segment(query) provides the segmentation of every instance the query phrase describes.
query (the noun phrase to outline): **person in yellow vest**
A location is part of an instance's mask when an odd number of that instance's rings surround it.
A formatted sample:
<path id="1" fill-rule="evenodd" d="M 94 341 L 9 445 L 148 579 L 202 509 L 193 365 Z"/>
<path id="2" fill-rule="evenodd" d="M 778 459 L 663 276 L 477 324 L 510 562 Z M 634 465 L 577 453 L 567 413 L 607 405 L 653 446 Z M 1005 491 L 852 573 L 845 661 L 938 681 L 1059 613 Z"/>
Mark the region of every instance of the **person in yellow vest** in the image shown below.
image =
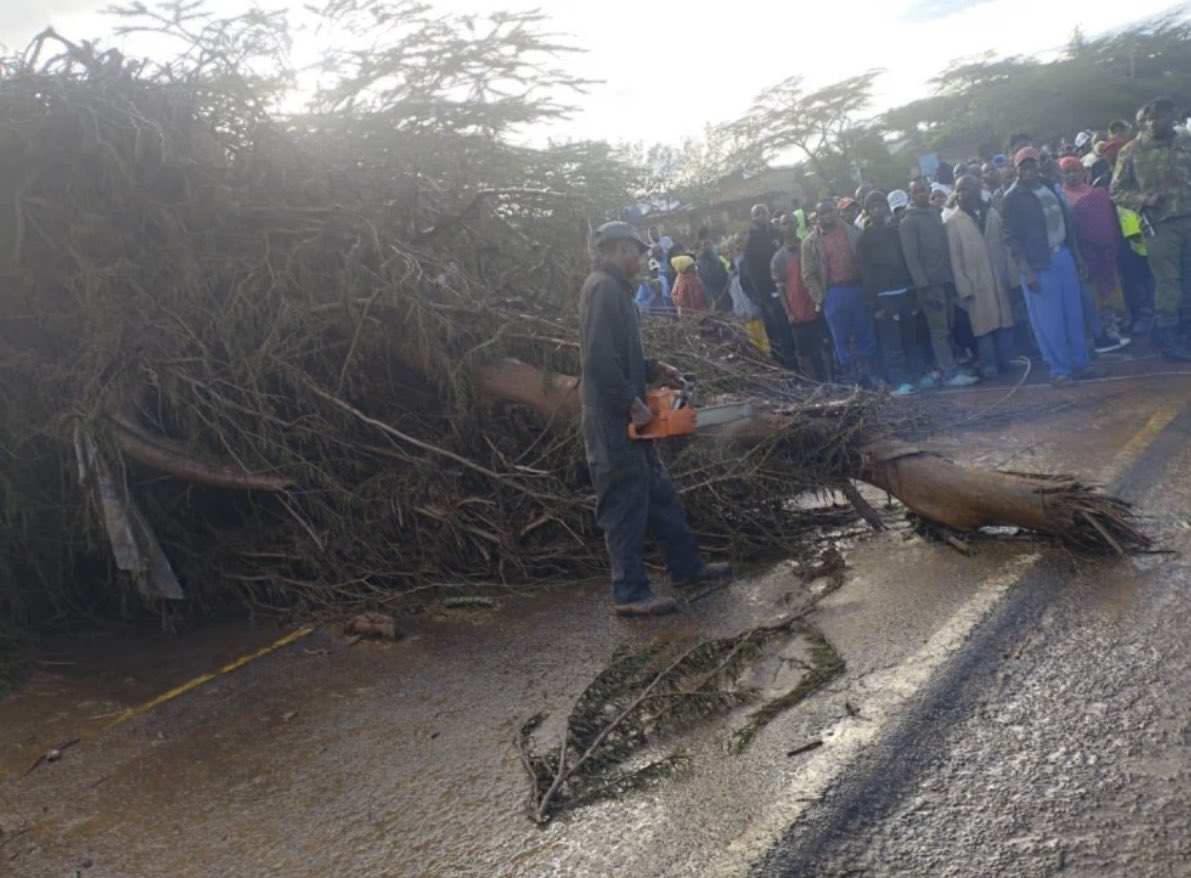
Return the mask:
<path id="1" fill-rule="evenodd" d="M 1153 301 L 1156 283 L 1150 266 L 1143 222 L 1141 216 L 1136 211 L 1117 205 L 1117 212 L 1123 236 L 1127 245 L 1118 250 L 1118 266 L 1123 296 L 1131 318 L 1133 334 L 1149 333 L 1153 319 Z"/>

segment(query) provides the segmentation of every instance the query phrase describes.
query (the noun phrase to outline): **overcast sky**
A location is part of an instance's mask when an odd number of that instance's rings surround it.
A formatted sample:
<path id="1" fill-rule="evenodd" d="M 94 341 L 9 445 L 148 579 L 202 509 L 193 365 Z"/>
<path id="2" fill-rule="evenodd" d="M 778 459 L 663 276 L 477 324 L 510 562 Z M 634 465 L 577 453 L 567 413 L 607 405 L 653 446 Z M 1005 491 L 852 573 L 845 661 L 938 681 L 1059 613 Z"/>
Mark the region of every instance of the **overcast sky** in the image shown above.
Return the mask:
<path id="1" fill-rule="evenodd" d="M 549 133 L 560 138 L 600 138 L 615 141 L 680 141 L 684 135 L 697 134 L 707 125 L 740 116 L 758 90 L 800 72 L 813 84 L 825 84 L 874 66 L 885 68 L 875 109 L 906 102 L 927 93 L 925 81 L 953 60 L 992 51 L 1001 54 L 1033 54 L 1062 48 L 1077 25 L 1090 37 L 1172 9 L 1172 0 L 1132 0 L 1076 4 L 1030 0 L 853 0 L 849 2 L 810 2 L 683 4 L 625 0 L 606 0 L 596 3 L 573 0 L 444 0 L 433 5 L 446 11 L 483 11 L 495 8 L 540 8 L 550 16 L 555 28 L 588 52 L 567 61 L 580 74 L 605 81 L 580 100 L 581 112 Z M 98 12 L 108 4 L 84 0 L 1 0 L 0 44 L 20 48 L 47 24 L 75 39 L 102 37 L 111 31 L 110 19 Z M 210 8 L 227 14 L 247 7 L 252 0 L 209 0 Z M 286 4 L 257 0 L 255 4 L 268 10 Z"/>

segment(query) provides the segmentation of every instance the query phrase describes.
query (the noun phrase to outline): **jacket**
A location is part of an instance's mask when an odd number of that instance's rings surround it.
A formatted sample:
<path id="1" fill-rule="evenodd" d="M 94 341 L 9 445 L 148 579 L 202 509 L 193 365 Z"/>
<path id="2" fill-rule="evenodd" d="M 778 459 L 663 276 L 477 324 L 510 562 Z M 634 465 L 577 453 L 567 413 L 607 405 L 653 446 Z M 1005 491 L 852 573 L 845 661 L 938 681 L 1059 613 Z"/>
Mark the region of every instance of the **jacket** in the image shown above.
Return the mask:
<path id="1" fill-rule="evenodd" d="M 730 312 L 732 308 L 731 299 L 727 292 L 729 280 L 729 272 L 721 258 L 714 254 L 701 254 L 696 261 L 696 268 L 709 302 L 717 311 Z"/>
<path id="2" fill-rule="evenodd" d="M 880 293 L 892 290 L 913 288 L 915 285 L 904 256 L 897 222 L 891 222 L 887 224 L 878 225 L 871 223 L 862 231 L 857 246 L 857 255 L 861 268 L 863 285 L 867 297 L 874 303 Z"/>
<path id="3" fill-rule="evenodd" d="M 768 229 L 753 227 L 748 233 L 743 255 L 743 272 L 745 276 L 742 280 L 745 291 L 756 300 L 767 298 L 776 292 L 776 286 L 770 274 L 771 261 L 779 246 L 776 235 Z"/>
<path id="4" fill-rule="evenodd" d="M 581 376 L 580 388 L 583 407 L 597 414 L 628 422 L 630 406 L 635 399 L 645 400 L 645 383 L 656 372 L 656 361 L 644 359 L 632 284 L 619 268 L 602 262 L 586 279 L 579 296 L 579 313 Z"/>
<path id="5" fill-rule="evenodd" d="M 823 249 L 820 230 L 817 228 L 803 241 L 801 251 L 801 274 L 808 293 L 814 302 L 821 305 L 827 291 L 833 284 L 829 270 L 828 261 Z M 844 228 L 850 244 L 855 252 L 861 233 L 853 225 L 841 222 L 840 227 Z"/>
<path id="6" fill-rule="evenodd" d="M 903 253 L 915 288 L 919 289 L 952 283 L 953 279 L 947 233 L 940 215 L 933 207 L 919 208 L 911 205 L 904 213 L 897 227 L 902 245 Z"/>
<path id="7" fill-rule="evenodd" d="M 1015 182 L 1006 193 L 1002 207 L 1003 239 L 1009 258 L 1020 273 L 1024 273 L 1027 268 L 1033 272 L 1044 271 L 1050 267 L 1051 257 L 1045 215 L 1040 201 L 1034 193 Z M 1048 186 L 1055 195 L 1062 209 L 1066 233 L 1065 245 L 1075 253 L 1074 245 L 1078 238 L 1078 228 L 1070 205 L 1056 186 L 1043 180 L 1042 185 Z"/>
<path id="8" fill-rule="evenodd" d="M 821 318 L 803 280 L 801 272 L 801 252 L 794 252 L 785 262 L 783 283 L 786 310 L 791 322 L 797 324 L 806 324 Z"/>
<path id="9" fill-rule="evenodd" d="M 684 313 L 710 310 L 704 287 L 698 275 L 692 271 L 688 271 L 679 274 L 671 296 L 674 305 Z"/>
<path id="10" fill-rule="evenodd" d="M 1014 321 L 1009 293 L 1010 283 L 1009 262 L 1004 248 L 1002 222 L 999 213 L 990 205 L 983 232 L 972 215 L 961 209 L 954 213 L 946 222 L 954 280 L 957 296 L 966 306 L 974 335 L 979 337 L 998 329 L 1012 327 Z"/>
<path id="11" fill-rule="evenodd" d="M 1144 131 L 1120 150 L 1110 189 L 1111 196 L 1119 205 L 1135 211 L 1145 210 L 1147 216 L 1153 223 L 1191 214 L 1191 134 L 1176 130 L 1171 140 L 1157 140 L 1148 132 Z M 1158 207 L 1143 208 L 1145 200 L 1156 193 L 1165 197 Z"/>

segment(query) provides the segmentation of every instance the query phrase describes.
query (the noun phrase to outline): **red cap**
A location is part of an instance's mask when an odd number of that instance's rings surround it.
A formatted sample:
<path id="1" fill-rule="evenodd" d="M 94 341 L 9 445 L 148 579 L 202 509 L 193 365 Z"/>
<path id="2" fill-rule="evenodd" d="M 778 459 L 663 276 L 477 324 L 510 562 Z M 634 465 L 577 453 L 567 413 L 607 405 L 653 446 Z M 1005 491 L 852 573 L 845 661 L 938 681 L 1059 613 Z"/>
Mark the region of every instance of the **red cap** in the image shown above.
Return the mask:
<path id="1" fill-rule="evenodd" d="M 1041 161 L 1041 154 L 1034 146 L 1028 146 L 1019 150 L 1014 156 L 1014 166 L 1018 167 L 1025 161 L 1031 159 L 1040 163 Z"/>
<path id="2" fill-rule="evenodd" d="M 1068 156 L 1061 159 L 1059 164 L 1061 169 L 1064 171 L 1075 169 L 1083 169 L 1084 166 L 1080 159 L 1072 156 Z"/>

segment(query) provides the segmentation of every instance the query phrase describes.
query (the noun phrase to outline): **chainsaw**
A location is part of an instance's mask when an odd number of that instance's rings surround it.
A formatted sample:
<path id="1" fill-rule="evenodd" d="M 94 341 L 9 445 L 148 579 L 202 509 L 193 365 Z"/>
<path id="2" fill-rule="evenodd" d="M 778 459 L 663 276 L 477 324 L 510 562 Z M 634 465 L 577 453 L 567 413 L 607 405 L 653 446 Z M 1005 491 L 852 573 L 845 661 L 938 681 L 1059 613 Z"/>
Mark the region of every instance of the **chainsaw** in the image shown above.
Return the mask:
<path id="1" fill-rule="evenodd" d="M 694 434 L 699 427 L 707 427 L 729 423 L 752 416 L 753 408 L 751 404 L 724 404 L 698 408 L 696 383 L 694 375 L 684 375 L 681 387 L 677 389 L 665 387 L 647 391 L 645 401 L 654 418 L 642 429 L 631 423 L 628 427 L 629 437 L 635 440 L 653 440 Z"/>

